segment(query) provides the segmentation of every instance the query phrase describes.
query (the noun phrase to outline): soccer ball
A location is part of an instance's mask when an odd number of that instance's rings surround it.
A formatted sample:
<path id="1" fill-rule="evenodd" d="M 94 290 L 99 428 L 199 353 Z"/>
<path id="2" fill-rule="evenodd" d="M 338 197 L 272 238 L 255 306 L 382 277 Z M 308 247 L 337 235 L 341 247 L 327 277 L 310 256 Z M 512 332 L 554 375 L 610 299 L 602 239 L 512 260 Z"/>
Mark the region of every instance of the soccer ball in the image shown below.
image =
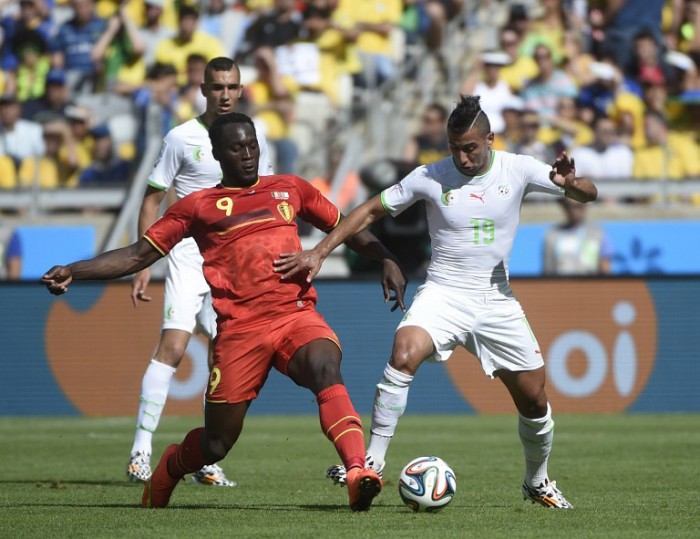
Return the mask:
<path id="1" fill-rule="evenodd" d="M 448 505 L 456 492 L 456 477 L 452 469 L 440 458 L 433 456 L 416 458 L 407 464 L 402 471 L 399 478 L 399 493 L 404 503 L 415 512 L 436 512 Z"/>

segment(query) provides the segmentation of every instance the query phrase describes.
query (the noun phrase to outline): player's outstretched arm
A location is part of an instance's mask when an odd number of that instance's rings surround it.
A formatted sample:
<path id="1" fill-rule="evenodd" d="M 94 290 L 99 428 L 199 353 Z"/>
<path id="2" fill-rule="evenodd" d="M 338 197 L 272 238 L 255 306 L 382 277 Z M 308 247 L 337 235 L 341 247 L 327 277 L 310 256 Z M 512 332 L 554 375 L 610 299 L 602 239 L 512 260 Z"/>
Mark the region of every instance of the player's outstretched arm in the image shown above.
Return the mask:
<path id="1" fill-rule="evenodd" d="M 60 295 L 66 292 L 69 285 L 73 280 L 105 280 L 117 278 L 137 272 L 151 265 L 162 256 L 149 242 L 142 238 L 135 243 L 127 247 L 107 252 L 89 260 L 75 262 L 66 266 L 55 266 L 46 272 L 40 280 L 42 284 L 46 285 L 49 292 L 55 295 Z"/>
<path id="2" fill-rule="evenodd" d="M 371 224 L 388 214 L 381 203 L 380 194 L 352 210 L 348 216 L 341 220 L 334 230 L 311 250 L 289 253 L 280 253 L 280 259 L 274 261 L 275 271 L 282 274 L 281 278 L 286 279 L 300 272 L 308 272 L 307 282 L 311 282 L 318 273 L 326 257 L 339 245 L 365 229 Z"/>
<path id="3" fill-rule="evenodd" d="M 584 203 L 592 201 L 597 198 L 597 189 L 594 183 L 590 179 L 583 177 L 576 177 L 575 164 L 574 159 L 570 158 L 565 151 L 552 163 L 552 169 L 550 172 L 550 180 L 555 184 L 563 188 L 567 197 Z"/>

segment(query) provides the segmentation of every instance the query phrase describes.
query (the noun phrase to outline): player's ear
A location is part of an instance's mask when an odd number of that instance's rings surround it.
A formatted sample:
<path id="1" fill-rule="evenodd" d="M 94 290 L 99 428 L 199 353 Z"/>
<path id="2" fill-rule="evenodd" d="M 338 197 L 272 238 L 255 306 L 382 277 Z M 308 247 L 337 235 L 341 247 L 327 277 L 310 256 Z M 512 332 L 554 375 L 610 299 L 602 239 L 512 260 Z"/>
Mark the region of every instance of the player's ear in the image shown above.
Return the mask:
<path id="1" fill-rule="evenodd" d="M 486 137 L 486 141 L 488 146 L 490 147 L 493 143 L 495 138 L 495 133 L 493 132 L 489 132 Z"/>

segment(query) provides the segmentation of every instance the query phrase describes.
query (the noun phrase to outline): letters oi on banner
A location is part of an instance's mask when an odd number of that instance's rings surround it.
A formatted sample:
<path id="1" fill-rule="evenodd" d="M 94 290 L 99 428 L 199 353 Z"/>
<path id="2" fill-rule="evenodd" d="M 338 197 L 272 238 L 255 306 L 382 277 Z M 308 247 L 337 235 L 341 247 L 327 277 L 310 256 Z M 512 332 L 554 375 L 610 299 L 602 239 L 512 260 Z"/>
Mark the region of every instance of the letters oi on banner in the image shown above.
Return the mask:
<path id="1" fill-rule="evenodd" d="M 654 303 L 645 283 L 641 281 L 614 281 L 569 280 L 560 282 L 522 281 L 513 283 L 513 288 L 525 311 L 543 354 L 547 373 L 546 392 L 556 412 L 622 412 L 634 402 L 645 387 L 653 368 L 656 355 L 657 327 Z M 480 413 L 511 413 L 514 408 L 502 383 L 487 380 L 477 360 L 460 346 L 446 364 L 448 374 L 463 397 Z"/>

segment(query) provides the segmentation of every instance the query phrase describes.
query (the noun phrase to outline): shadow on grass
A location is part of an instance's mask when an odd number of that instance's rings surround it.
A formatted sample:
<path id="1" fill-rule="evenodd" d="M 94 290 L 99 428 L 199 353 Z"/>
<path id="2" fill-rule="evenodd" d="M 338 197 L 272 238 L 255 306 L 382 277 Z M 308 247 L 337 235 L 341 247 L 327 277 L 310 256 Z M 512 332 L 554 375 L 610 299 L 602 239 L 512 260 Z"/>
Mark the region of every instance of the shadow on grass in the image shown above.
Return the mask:
<path id="1" fill-rule="evenodd" d="M 143 488 L 143 484 L 139 483 L 132 483 L 121 480 L 71 480 L 49 479 L 22 479 L 20 480 L 0 480 L 0 485 L 7 484 L 7 485 L 16 484 L 21 484 L 34 485 L 41 488 L 59 489 L 77 485 L 90 486 L 105 486 L 116 487 Z"/>

